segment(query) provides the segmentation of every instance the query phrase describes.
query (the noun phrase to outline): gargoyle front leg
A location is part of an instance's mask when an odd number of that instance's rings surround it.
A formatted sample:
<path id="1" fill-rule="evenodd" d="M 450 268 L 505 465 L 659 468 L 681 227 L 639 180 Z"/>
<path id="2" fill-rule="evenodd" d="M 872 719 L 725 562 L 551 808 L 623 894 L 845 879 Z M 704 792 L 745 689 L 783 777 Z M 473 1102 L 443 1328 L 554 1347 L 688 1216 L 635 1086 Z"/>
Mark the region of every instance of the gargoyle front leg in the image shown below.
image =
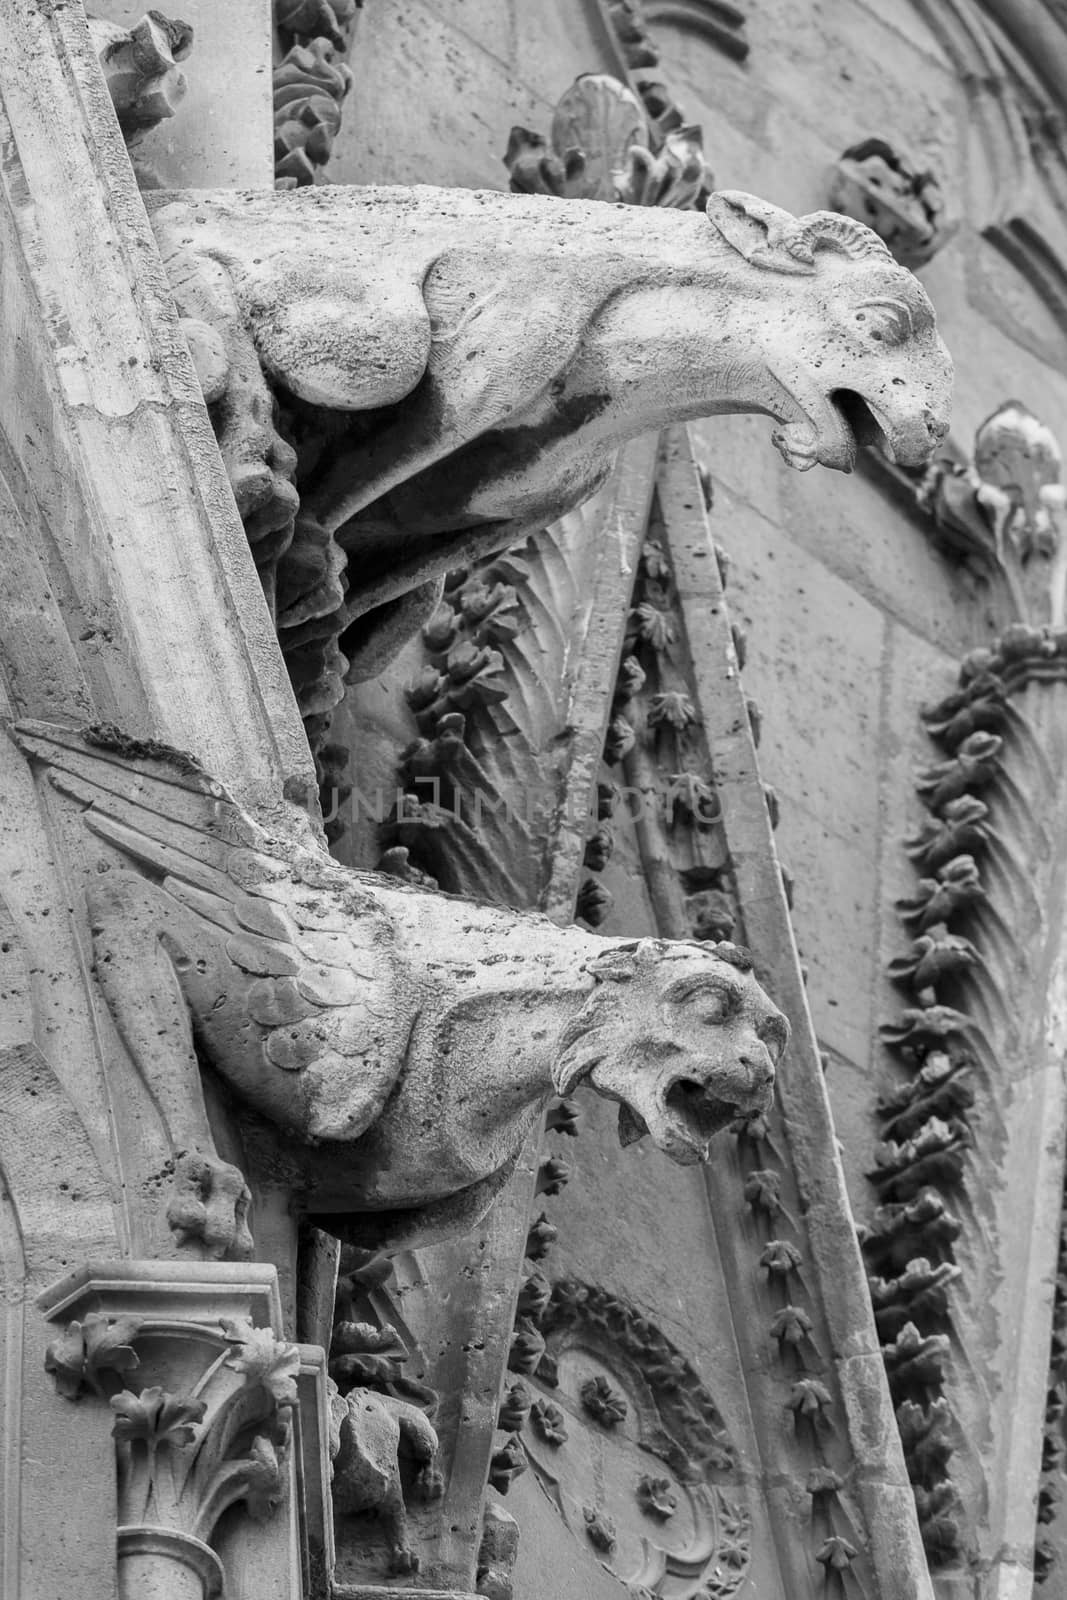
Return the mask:
<path id="1" fill-rule="evenodd" d="M 273 613 L 277 562 L 291 544 L 299 498 L 293 482 L 297 454 L 274 427 L 274 400 L 235 297 L 227 270 L 219 261 L 193 251 L 166 233 L 159 240 L 190 350 L 239 512 Z"/>
<path id="2" fill-rule="evenodd" d="M 553 381 L 566 371 L 587 330 L 591 313 L 580 304 L 567 304 L 555 284 L 517 284 L 480 258 L 469 260 L 460 253 L 442 256 L 423 282 L 424 303 L 434 329 L 424 378 L 399 409 L 397 416 L 356 451 L 349 451 L 330 471 L 305 505 L 332 532 L 369 505 L 504 422 L 511 426 L 538 407 Z M 522 299 L 521 332 L 517 334 L 514 306 Z"/>
<path id="3" fill-rule="evenodd" d="M 390 1396 L 379 1396 L 380 1402 L 391 1414 L 399 1428 L 400 1438 L 410 1451 L 419 1467 L 415 1483 L 416 1493 L 425 1500 L 438 1498 L 444 1486 L 435 1465 L 439 1447 L 437 1434 L 423 1412 L 413 1405 Z M 405 1576 L 419 1571 L 419 1558 L 409 1543 L 407 1516 L 398 1462 L 377 1514 L 385 1526 L 391 1573 Z"/>
<path id="4" fill-rule="evenodd" d="M 238 1168 L 218 1158 L 209 1125 L 188 1010 L 177 976 L 182 964 L 196 961 L 196 940 L 183 925 L 183 908 L 161 889 L 133 873 L 113 869 L 94 882 L 87 896 L 97 978 L 115 1024 L 158 1110 L 176 1157 L 174 1184 L 166 1218 L 181 1247 L 207 1259 L 248 1259 L 254 1246 L 247 1222 L 251 1195 Z"/>

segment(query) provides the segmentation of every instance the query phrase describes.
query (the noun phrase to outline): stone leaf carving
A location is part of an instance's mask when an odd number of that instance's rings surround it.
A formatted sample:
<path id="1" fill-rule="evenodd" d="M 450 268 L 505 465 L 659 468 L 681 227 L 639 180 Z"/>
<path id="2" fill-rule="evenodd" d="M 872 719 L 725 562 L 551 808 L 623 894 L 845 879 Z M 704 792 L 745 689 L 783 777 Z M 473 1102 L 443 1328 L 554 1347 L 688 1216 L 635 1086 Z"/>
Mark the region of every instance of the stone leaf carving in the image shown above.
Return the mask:
<path id="1" fill-rule="evenodd" d="M 581 75 L 556 105 L 549 138 L 519 126 L 512 128 L 504 158 L 514 192 L 572 198 L 610 200 L 639 205 L 690 207 L 711 191 L 712 177 L 704 157 L 701 128 L 690 125 L 677 127 L 655 140 L 645 109 L 631 89 L 606 73 Z"/>
<path id="2" fill-rule="evenodd" d="M 187 80 L 180 64 L 188 58 L 193 45 L 193 29 L 189 24 L 152 9 L 130 29 L 103 18 L 89 18 L 89 29 L 126 144 L 135 145 L 148 130 L 174 115 L 187 91 Z"/>
<path id="3" fill-rule="evenodd" d="M 660 133 L 665 134 L 681 126 L 686 120 L 681 107 L 661 72 L 659 52 L 649 27 L 663 15 L 664 20 L 679 21 L 734 60 L 743 61 L 750 48 L 745 33 L 746 13 L 730 0 L 678 0 L 658 0 L 649 7 L 641 0 L 607 0 L 602 9 L 614 31 L 628 68 L 650 119 Z"/>
<path id="4" fill-rule="evenodd" d="M 74 1400 L 87 1390 L 108 1401 L 115 1418 L 112 1430 L 117 1456 L 119 1590 L 122 1595 L 193 1592 L 182 1585 L 171 1590 L 177 1570 L 193 1569 L 206 1600 L 223 1595 L 223 1568 L 209 1543 L 224 1512 L 240 1502 L 256 1522 L 272 1517 L 286 1496 L 300 1357 L 297 1347 L 278 1341 L 272 1332 L 242 1317 L 182 1325 L 130 1316 L 114 1317 L 93 1313 L 71 1324 L 49 1345 L 45 1363 L 62 1395 Z"/>
<path id="5" fill-rule="evenodd" d="M 276 183 L 280 187 L 300 186 L 319 182 L 341 124 L 342 104 L 352 85 L 352 72 L 342 60 L 338 60 L 335 47 L 328 38 L 318 36 L 305 45 L 294 44 L 273 72 L 275 164 Z"/>
<path id="6" fill-rule="evenodd" d="M 201 1247 L 215 1256 L 243 1246 L 240 1207 L 227 1233 L 224 1213 L 236 1184 L 235 1169 L 215 1155 L 193 1042 L 240 1106 L 257 1114 L 257 1148 L 273 1139 L 272 1170 L 286 1173 L 295 1205 L 324 1227 L 365 1247 L 395 1247 L 461 1232 L 481 1219 L 553 1094 L 567 1094 L 584 1082 L 620 1105 L 620 1133 L 628 1142 L 647 1133 L 672 1160 L 687 1164 L 710 1159 L 710 1138 L 736 1116 L 767 1109 L 789 1025 L 756 983 L 746 956 L 733 946 L 605 939 L 531 915 L 464 903 L 334 864 L 301 812 L 283 805 L 262 825 L 246 813 L 190 757 L 101 728 L 81 734 L 43 723 L 21 723 L 12 731 L 21 748 L 80 814 L 94 868 L 84 882 L 96 971 L 113 1018 L 163 1117 L 180 1166 L 208 1174 Z M 188 1243 L 195 1223 L 185 1210 L 178 1220 Z"/>
<path id="7" fill-rule="evenodd" d="M 869 138 L 845 150 L 836 166 L 829 196 L 830 208 L 871 227 L 903 265 L 914 268 L 928 262 L 949 238 L 953 229 L 946 226 L 944 196 L 936 176 L 880 138 Z"/>
<path id="8" fill-rule="evenodd" d="M 1062 481 L 1063 454 L 1053 431 L 1018 400 L 1007 400 L 978 427 L 970 462 L 938 456 L 918 490 L 919 503 L 932 516 L 938 540 L 949 552 L 1002 583 L 1016 621 L 1062 628 L 1067 614 L 1067 544 L 1063 537 L 1063 515 L 1067 502 L 1067 488 Z"/>
<path id="9" fill-rule="evenodd" d="M 181 315 L 215 330 L 230 366 L 222 385 L 212 362 L 213 419 L 305 715 L 326 713 L 350 681 L 372 675 L 434 611 L 444 573 L 519 543 L 588 498 L 607 478 L 622 442 L 671 422 L 728 411 L 764 411 L 776 420 L 775 442 L 791 466 L 852 468 L 858 443 L 879 438 L 902 465 L 924 463 L 946 430 L 951 368 L 923 290 L 868 229 L 830 212 L 799 219 L 740 192 L 712 196 L 704 213 L 454 190 L 425 187 L 152 197 L 152 220 Z"/>

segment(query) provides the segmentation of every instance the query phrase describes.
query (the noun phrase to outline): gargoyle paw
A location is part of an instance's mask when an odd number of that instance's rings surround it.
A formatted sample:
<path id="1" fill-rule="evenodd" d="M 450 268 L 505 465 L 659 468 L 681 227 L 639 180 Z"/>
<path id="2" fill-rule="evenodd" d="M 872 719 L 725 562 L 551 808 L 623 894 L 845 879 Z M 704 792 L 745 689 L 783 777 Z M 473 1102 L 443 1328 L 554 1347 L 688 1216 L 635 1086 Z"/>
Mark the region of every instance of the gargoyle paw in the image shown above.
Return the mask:
<path id="1" fill-rule="evenodd" d="M 167 1211 L 167 1221 L 182 1247 L 192 1247 L 204 1260 L 248 1260 L 253 1253 L 253 1241 L 248 1222 L 251 1194 L 239 1169 L 215 1156 L 196 1151 L 181 1154 L 175 1168 L 173 1192 Z"/>
<path id="2" fill-rule="evenodd" d="M 420 1498 L 426 1501 L 431 1501 L 441 1498 L 444 1492 L 444 1478 L 442 1473 L 433 1463 L 428 1463 L 421 1468 L 415 1478 L 413 1486 L 414 1493 Z"/>
<path id="3" fill-rule="evenodd" d="M 390 1556 L 390 1572 L 394 1575 L 410 1575 L 418 1573 L 420 1566 L 420 1557 L 408 1547 L 400 1546 L 393 1549 Z"/>

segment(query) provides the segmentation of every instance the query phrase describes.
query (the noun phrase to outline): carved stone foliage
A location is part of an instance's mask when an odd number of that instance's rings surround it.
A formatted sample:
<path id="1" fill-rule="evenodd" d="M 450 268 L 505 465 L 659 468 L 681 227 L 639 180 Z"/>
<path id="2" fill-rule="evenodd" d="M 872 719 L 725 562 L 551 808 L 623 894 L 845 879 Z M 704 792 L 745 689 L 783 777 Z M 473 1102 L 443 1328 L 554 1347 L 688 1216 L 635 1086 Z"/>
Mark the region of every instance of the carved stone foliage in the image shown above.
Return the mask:
<path id="1" fill-rule="evenodd" d="M 1032 1208 L 1043 1176 L 1037 1166 L 1026 1174 L 1026 1192 L 1000 1206 L 997 1224 L 975 1212 L 1017 1175 L 1007 1150 L 1014 1083 L 1019 1075 L 1042 1072 L 1045 1034 L 1027 1037 L 1028 1020 L 1045 1015 L 1048 962 L 1055 960 L 1058 893 L 1049 874 L 1063 777 L 1060 731 L 1062 683 L 1067 680 L 1067 629 L 1062 625 L 1065 573 L 1059 521 L 1064 501 L 1058 446 L 1050 431 L 1017 402 L 1007 402 L 980 428 L 971 466 L 937 463 L 920 492 L 941 543 L 999 586 L 1001 608 L 1017 616 L 990 648 L 976 649 L 962 663 L 957 691 L 922 712 L 923 724 L 943 756 L 917 774 L 915 787 L 927 815 L 905 846 L 919 876 L 915 892 L 897 905 L 908 943 L 888 971 L 907 996 L 903 1009 L 880 1033 L 904 1074 L 877 1104 L 882 1136 L 870 1177 L 880 1203 L 864 1239 L 876 1316 L 927 1550 L 933 1562 L 950 1561 L 976 1539 L 956 1489 L 973 1469 L 952 1460 L 960 1444 L 958 1408 L 967 1401 L 968 1381 L 956 1371 L 949 1352 L 956 1340 L 973 1366 L 991 1337 L 957 1301 L 983 1307 L 1013 1266 L 996 1254 L 1021 1207 Z M 1046 1420 L 1054 1442 L 1059 1422 L 1058 1359 L 1054 1353 Z M 1050 1551 L 1039 1543 L 1036 1571 L 1046 1570 Z M 1046 1466 L 1055 1469 L 1058 1444 L 1046 1448 Z M 1051 1500 L 1039 1504 L 1039 1521 L 1050 1520 Z M 1039 1330 L 1037 1305 L 1027 1313 Z"/>
<path id="2" fill-rule="evenodd" d="M 605 1290 L 571 1280 L 557 1281 L 537 1321 L 544 1351 L 528 1383 L 532 1404 L 520 1425 L 523 1448 L 535 1474 L 577 1540 L 593 1548 L 605 1566 L 637 1593 L 719 1600 L 740 1591 L 748 1572 L 750 1516 L 745 1489 L 738 1481 L 734 1453 L 715 1402 L 673 1343 L 635 1308 Z"/>
<path id="3" fill-rule="evenodd" d="M 1067 491 L 1062 482 L 1062 452 L 1054 433 L 1021 402 L 1009 399 L 978 428 L 970 462 L 937 457 L 920 487 L 920 502 L 933 518 L 935 535 L 950 554 L 1002 588 L 1012 614 L 1019 622 L 1062 627 L 1067 607 L 1067 549 L 1063 537 L 1063 515 L 1067 500 Z"/>
<path id="4" fill-rule="evenodd" d="M 660 132 L 632 90 L 607 75 L 589 74 L 579 77 L 556 106 L 549 138 L 518 126 L 512 128 L 504 158 L 513 192 L 550 194 L 562 198 L 614 200 L 631 204 L 689 208 L 708 198 L 713 182 L 703 154 L 701 129 L 687 125 Z"/>
<path id="5" fill-rule="evenodd" d="M 881 428 L 900 462 L 923 463 L 944 431 L 950 368 L 923 291 L 868 229 L 828 212 L 800 220 L 744 195 L 713 196 L 706 216 L 662 206 L 608 207 L 576 200 L 564 211 L 542 196 L 499 196 L 459 191 L 346 189 L 306 195 L 209 195 L 157 204 L 152 217 L 180 311 L 194 331 L 193 356 L 206 352 L 205 392 L 301 706 L 316 744 L 348 681 L 373 675 L 435 610 L 444 573 L 515 545 L 586 500 L 606 480 L 622 442 L 674 419 L 727 408 L 767 410 L 778 419 L 775 444 L 794 467 L 851 465 L 858 440 Z M 487 341 L 502 352 L 488 410 L 470 372 L 482 372 Z M 433 321 L 456 324 L 456 338 L 429 338 Z M 525 337 L 515 343 L 514 305 L 526 307 Z"/>
<path id="6" fill-rule="evenodd" d="M 323 174 L 341 123 L 343 101 L 351 89 L 352 74 L 329 39 L 318 36 L 305 45 L 294 44 L 273 73 L 275 164 L 276 186 L 284 189 L 323 181 Z"/>
<path id="7" fill-rule="evenodd" d="M 656 1326 L 619 1295 L 566 1278 L 551 1282 L 546 1272 L 557 1229 L 543 1213 L 531 1226 L 508 1364 L 511 1377 L 497 1420 L 506 1442 L 496 1457 L 506 1469 L 494 1484 L 502 1493 L 529 1464 L 577 1538 L 587 1543 L 635 1595 L 693 1596 L 693 1600 L 722 1600 L 740 1590 L 750 1570 L 749 1512 L 734 1450 L 716 1405 L 692 1367 Z M 809 1305 L 810 1266 L 795 1237 L 796 1205 L 777 1112 L 734 1124 L 738 1168 L 730 1177 L 747 1223 L 742 1254 L 750 1251 L 758 1269 L 759 1289 L 753 1306 L 734 1304 L 735 1323 L 759 1322 L 758 1348 L 772 1348 L 780 1382 L 774 1413 L 776 1426 L 784 1410 L 791 1420 L 794 1474 L 800 1468 L 811 1552 L 791 1552 L 798 1571 L 814 1562 L 867 1592 L 862 1525 L 842 1468 L 837 1406 Z M 549 1132 L 577 1132 L 567 1102 L 560 1102 L 546 1118 Z"/>
<path id="8" fill-rule="evenodd" d="M 1059 1250 L 1057 1259 L 1053 1322 L 1044 1423 L 1040 1484 L 1037 1508 L 1037 1534 L 1034 1553 L 1034 1584 L 1043 1585 L 1062 1573 L 1065 1549 L 1065 1513 L 1067 1509 L 1067 1343 L 1067 1185 L 1065 1181 L 1061 1213 Z"/>
<path id="9" fill-rule="evenodd" d="M 738 61 L 744 60 L 750 48 L 745 33 L 746 13 L 730 0 L 606 0 L 606 12 L 650 121 L 662 138 L 684 126 L 685 116 L 671 89 L 659 71 L 660 56 L 650 25 L 660 18 L 690 29 L 700 36 L 709 39 L 727 56 Z"/>
<path id="10" fill-rule="evenodd" d="M 125 1263 L 89 1270 L 68 1281 L 48 1293 L 50 1301 L 113 1305 L 127 1298 L 130 1312 L 88 1311 L 65 1324 L 46 1349 L 45 1364 L 62 1396 L 85 1406 L 105 1401 L 111 1410 L 118 1480 L 118 1586 L 124 1600 L 148 1594 L 179 1594 L 220 1600 L 225 1586 L 224 1563 L 214 1545 L 221 1521 L 236 1506 L 254 1523 L 272 1523 L 287 1500 L 292 1479 L 293 1420 L 300 1398 L 301 1351 L 246 1315 L 203 1317 L 204 1286 L 174 1274 L 153 1284 L 151 1266 Z M 268 1268 L 246 1287 L 220 1279 L 214 1286 L 216 1303 L 247 1301 L 249 1310 L 262 1311 Z"/>
<path id="11" fill-rule="evenodd" d="M 930 261 L 952 233 L 946 223 L 944 194 L 933 171 L 925 169 L 883 139 L 872 137 L 846 149 L 836 165 L 829 195 L 830 208 L 864 223 L 880 236 L 899 262 L 914 269 Z"/>
<path id="12" fill-rule="evenodd" d="M 574 605 L 574 571 L 567 559 L 570 527 L 547 531 L 521 550 L 446 576 L 441 603 L 422 630 L 425 665 L 405 691 L 419 735 L 405 753 L 400 779 L 405 793 L 402 815 L 382 835 L 388 849 L 405 851 L 404 870 L 421 869 L 443 888 L 514 905 L 535 903 L 543 870 L 543 845 L 557 793 L 555 763 L 543 753 L 553 737 L 551 687 L 539 664 L 546 655 L 559 659 L 565 648 L 565 627 Z"/>
<path id="13" fill-rule="evenodd" d="M 343 102 L 351 89 L 352 75 L 345 59 L 351 47 L 361 0 L 274 0 L 274 23 L 283 54 L 274 69 L 273 80 L 276 187 L 285 189 L 325 182 L 325 172 L 341 122 Z"/>
<path id="14" fill-rule="evenodd" d="M 282 1163 L 296 1205 L 342 1233 L 357 1213 L 359 1243 L 391 1245 L 462 1231 L 481 1219 L 549 1098 L 586 1082 L 619 1104 L 627 1129 L 648 1132 L 658 1146 L 682 1164 L 707 1159 L 709 1137 L 725 1120 L 765 1107 L 789 1029 L 733 948 L 596 938 L 529 915 L 471 906 L 338 867 L 311 833 L 303 814 L 280 808 L 270 830 L 253 820 L 188 756 L 100 729 L 81 735 L 41 723 L 17 728 L 18 743 L 80 815 L 98 854 L 86 891 L 98 973 L 112 1016 L 163 1116 L 178 1163 L 169 1221 L 189 1245 L 211 1255 L 247 1253 L 246 1193 L 237 1169 L 216 1157 L 202 1099 L 194 1041 L 239 1102 L 277 1132 L 270 1163 Z M 645 1039 L 665 1004 L 673 1043 L 667 1057 Z M 446 1101 L 434 1086 L 448 1056 L 476 1076 L 451 1070 Z"/>
<path id="15" fill-rule="evenodd" d="M 742 926 L 735 883 L 709 751 L 694 698 L 670 560 L 663 548 L 661 512 L 655 500 L 631 607 L 598 788 L 598 815 L 587 842 L 584 863 L 589 873 L 579 894 L 578 915 L 595 928 L 607 918 L 612 906 L 612 893 L 601 877 L 612 858 L 619 824 L 631 821 L 641 852 L 643 874 L 659 928 L 699 939 L 729 939 Z M 732 637 L 739 667 L 744 663 L 745 639 L 736 628 Z M 754 742 L 758 742 L 759 708 L 749 701 L 748 712 Z M 768 789 L 765 794 L 773 827 L 778 825 L 777 797 Z M 724 581 L 728 558 L 717 550 L 720 574 Z"/>
<path id="16" fill-rule="evenodd" d="M 187 80 L 181 65 L 191 54 L 194 30 L 186 23 L 152 9 L 131 29 L 98 17 L 89 19 L 90 32 L 127 147 L 134 148 L 149 130 L 173 116 L 187 92 Z M 149 170 L 138 169 L 139 180 L 145 187 L 158 187 Z"/>

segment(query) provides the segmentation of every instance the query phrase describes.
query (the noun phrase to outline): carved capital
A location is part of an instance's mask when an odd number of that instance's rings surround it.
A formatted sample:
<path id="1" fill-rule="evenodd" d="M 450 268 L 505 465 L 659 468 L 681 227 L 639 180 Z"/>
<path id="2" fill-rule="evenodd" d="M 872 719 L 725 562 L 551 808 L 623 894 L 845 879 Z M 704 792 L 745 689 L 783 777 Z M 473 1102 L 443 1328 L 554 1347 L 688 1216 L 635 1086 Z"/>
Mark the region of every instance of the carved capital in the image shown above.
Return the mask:
<path id="1" fill-rule="evenodd" d="M 304 1509 L 303 1554 L 316 1547 L 322 1560 L 328 1555 L 325 1519 L 326 1443 L 324 1356 L 317 1348 L 290 1344 L 276 1336 L 282 1317 L 274 1267 L 228 1266 L 128 1261 L 88 1265 L 45 1292 L 39 1304 L 59 1330 L 44 1358 L 62 1396 L 87 1408 L 78 1424 L 102 1430 L 108 1419 L 116 1455 L 118 1593 L 125 1600 L 150 1594 L 172 1600 L 214 1600 L 223 1594 L 228 1559 L 248 1560 L 251 1544 L 265 1564 L 284 1576 L 264 1593 L 282 1600 L 299 1553 L 292 1546 L 295 1522 L 283 1509 L 290 1501 Z M 220 1528 L 224 1514 L 237 1506 L 244 1514 Z"/>

